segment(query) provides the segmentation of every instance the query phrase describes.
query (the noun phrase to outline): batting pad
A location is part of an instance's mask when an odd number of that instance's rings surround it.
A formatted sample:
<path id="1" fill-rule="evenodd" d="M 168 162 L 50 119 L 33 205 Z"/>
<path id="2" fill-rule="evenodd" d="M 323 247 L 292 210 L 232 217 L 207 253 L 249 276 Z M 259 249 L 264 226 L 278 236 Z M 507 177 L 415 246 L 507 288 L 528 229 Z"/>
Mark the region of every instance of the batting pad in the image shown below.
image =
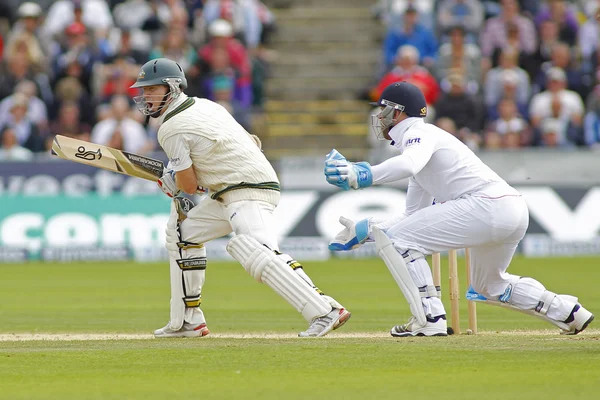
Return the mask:
<path id="1" fill-rule="evenodd" d="M 203 317 L 201 313 L 195 313 L 193 310 L 198 308 L 201 302 L 201 290 L 205 280 L 206 258 L 206 250 L 203 246 L 202 248 L 195 248 L 181 249 L 177 252 L 169 250 L 170 266 L 171 296 L 170 307 L 170 320 L 169 327 L 175 330 L 180 329 L 185 321 L 190 323 L 205 322 L 203 321 L 194 321 L 195 317 L 202 319 Z"/>
<path id="2" fill-rule="evenodd" d="M 409 304 L 412 313 L 421 327 L 425 326 L 427 322 L 425 313 L 423 307 L 419 290 L 412 278 L 403 259 L 394 247 L 392 242 L 382 230 L 375 225 L 372 232 L 375 240 L 377 252 L 388 268 Z"/>
<path id="3" fill-rule="evenodd" d="M 281 296 L 299 312 L 308 322 L 312 322 L 315 318 L 328 314 L 332 309 L 329 303 L 292 270 L 276 253 L 250 236 L 242 233 L 233 237 L 227 245 L 227 252 L 242 265 L 247 272 L 259 282 L 265 283 Z"/>

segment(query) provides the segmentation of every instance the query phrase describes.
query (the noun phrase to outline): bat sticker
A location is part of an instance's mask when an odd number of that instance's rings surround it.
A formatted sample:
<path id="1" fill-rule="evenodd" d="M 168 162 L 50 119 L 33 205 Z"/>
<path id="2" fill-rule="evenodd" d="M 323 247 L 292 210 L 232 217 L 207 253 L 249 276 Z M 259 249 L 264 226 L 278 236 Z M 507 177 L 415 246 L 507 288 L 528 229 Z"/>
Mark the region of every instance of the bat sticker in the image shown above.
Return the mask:
<path id="1" fill-rule="evenodd" d="M 93 161 L 97 159 L 99 160 L 102 158 L 102 154 L 100 149 L 99 148 L 96 152 L 92 151 L 86 151 L 85 147 L 83 146 L 79 146 L 77 150 L 77 153 L 75 153 L 75 157 L 83 159 L 89 161 Z"/>

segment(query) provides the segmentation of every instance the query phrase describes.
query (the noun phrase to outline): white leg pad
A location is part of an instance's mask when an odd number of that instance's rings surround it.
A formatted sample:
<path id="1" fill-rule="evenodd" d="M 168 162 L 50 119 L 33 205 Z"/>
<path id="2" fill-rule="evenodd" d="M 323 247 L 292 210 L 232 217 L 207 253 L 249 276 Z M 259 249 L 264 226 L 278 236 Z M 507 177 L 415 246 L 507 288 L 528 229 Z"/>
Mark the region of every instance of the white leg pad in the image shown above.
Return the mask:
<path id="1" fill-rule="evenodd" d="M 205 322 L 204 316 L 199 307 L 201 302 L 201 290 L 205 280 L 206 256 L 206 249 L 203 247 L 184 250 L 183 249 L 178 252 L 169 251 L 170 263 L 171 296 L 170 305 L 170 318 L 169 327 L 174 330 L 180 329 L 185 321 L 192 324 L 199 324 Z"/>
<path id="2" fill-rule="evenodd" d="M 509 275 L 509 285 L 503 294 L 497 299 L 488 299 L 483 296 L 478 294 L 470 289 L 466 296 L 468 300 L 479 301 L 484 301 L 489 304 L 511 309 L 540 318 L 566 331 L 572 330 L 564 321 L 567 319 L 574 307 L 578 303 L 578 298 L 568 295 L 559 295 L 553 292 L 546 290 L 542 284 L 533 278 Z"/>
<path id="3" fill-rule="evenodd" d="M 312 322 L 314 319 L 328 314 L 332 309 L 329 303 L 292 270 L 288 265 L 269 248 L 261 244 L 249 235 L 240 234 L 233 237 L 227 245 L 227 252 L 242 265 L 247 272 L 259 282 L 265 283 L 281 296 L 299 312 L 308 322 Z"/>
<path id="4" fill-rule="evenodd" d="M 373 235 L 375 240 L 377 252 L 388 268 L 409 304 L 411 312 L 420 325 L 418 328 L 425 326 L 427 322 L 426 316 L 421 301 L 421 295 L 408 270 L 402 256 L 398 252 L 389 238 L 385 233 L 375 226 L 373 229 Z"/>

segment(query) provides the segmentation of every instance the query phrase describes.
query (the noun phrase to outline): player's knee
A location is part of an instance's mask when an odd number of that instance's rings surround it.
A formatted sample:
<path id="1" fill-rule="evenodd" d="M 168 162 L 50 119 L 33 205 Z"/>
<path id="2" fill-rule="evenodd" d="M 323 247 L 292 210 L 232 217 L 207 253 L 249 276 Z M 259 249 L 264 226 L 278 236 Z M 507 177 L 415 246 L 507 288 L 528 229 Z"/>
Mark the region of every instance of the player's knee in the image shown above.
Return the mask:
<path id="1" fill-rule="evenodd" d="M 403 257 L 404 261 L 407 265 L 412 262 L 420 259 L 424 259 L 425 255 L 419 251 L 417 250 L 404 247 L 395 246 L 396 249 L 400 254 Z"/>

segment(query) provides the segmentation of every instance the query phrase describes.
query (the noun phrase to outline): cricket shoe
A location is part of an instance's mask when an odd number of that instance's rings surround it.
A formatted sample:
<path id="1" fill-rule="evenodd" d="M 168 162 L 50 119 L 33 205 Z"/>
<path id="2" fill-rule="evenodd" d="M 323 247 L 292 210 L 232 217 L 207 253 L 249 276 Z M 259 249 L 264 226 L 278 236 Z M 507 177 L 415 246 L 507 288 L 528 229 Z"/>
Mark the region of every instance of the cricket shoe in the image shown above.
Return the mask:
<path id="1" fill-rule="evenodd" d="M 155 330 L 154 333 L 155 338 L 177 338 L 198 337 L 202 337 L 207 336 L 210 332 L 207 327 L 206 323 L 197 324 L 191 324 L 184 322 L 183 326 L 179 330 L 175 330 L 171 329 L 168 325 L 162 328 Z"/>
<path id="2" fill-rule="evenodd" d="M 571 330 L 563 330 L 560 334 L 571 335 L 575 335 L 584 330 L 594 319 L 594 315 L 586 309 L 579 304 L 576 304 L 568 318 L 564 322 Z"/>
<path id="3" fill-rule="evenodd" d="M 419 325 L 416 318 L 413 315 L 406 324 L 394 326 L 390 332 L 391 336 L 396 337 L 432 336 L 447 336 L 447 323 L 445 314 L 434 318 L 427 317 L 426 325 L 422 327 L 418 327 Z"/>
<path id="4" fill-rule="evenodd" d="M 331 331 L 337 329 L 347 322 L 351 316 L 350 312 L 343 308 L 333 308 L 331 312 L 321 317 L 315 318 L 307 330 L 299 333 L 298 337 L 320 337 L 324 336 Z"/>

